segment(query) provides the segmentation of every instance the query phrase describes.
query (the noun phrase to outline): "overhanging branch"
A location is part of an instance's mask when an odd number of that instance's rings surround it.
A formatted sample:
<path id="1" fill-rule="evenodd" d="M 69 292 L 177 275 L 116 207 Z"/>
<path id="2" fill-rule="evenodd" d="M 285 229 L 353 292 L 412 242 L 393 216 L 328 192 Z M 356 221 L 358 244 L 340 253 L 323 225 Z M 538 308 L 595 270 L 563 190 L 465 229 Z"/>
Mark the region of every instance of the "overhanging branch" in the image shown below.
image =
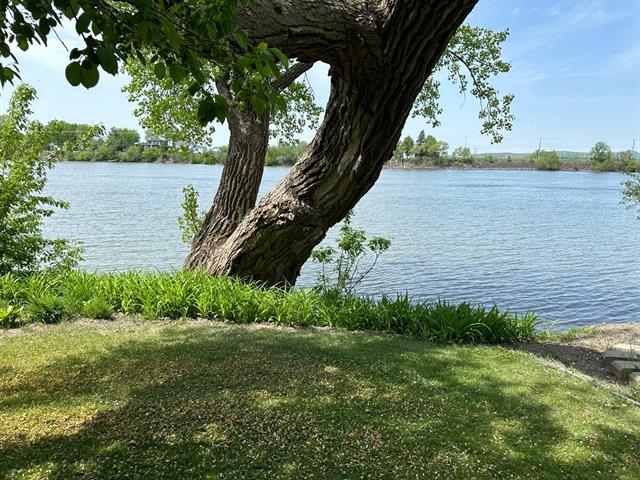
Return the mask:
<path id="1" fill-rule="evenodd" d="M 256 42 L 264 41 L 271 47 L 277 47 L 291 58 L 296 58 L 302 62 L 322 61 L 329 64 L 337 64 L 355 40 L 362 37 L 372 26 L 373 12 L 368 6 L 372 2 L 364 1 L 354 2 L 342 0 L 279 0 L 273 1 L 257 0 L 237 9 L 237 27 L 247 32 L 250 38 Z"/>

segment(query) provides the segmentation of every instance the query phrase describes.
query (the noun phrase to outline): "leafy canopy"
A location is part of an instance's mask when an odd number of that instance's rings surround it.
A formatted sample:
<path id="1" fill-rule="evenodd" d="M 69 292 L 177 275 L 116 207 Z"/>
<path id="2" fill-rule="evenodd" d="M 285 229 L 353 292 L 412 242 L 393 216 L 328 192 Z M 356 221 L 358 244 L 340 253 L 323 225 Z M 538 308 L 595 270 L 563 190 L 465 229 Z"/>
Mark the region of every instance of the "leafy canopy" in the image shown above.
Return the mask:
<path id="1" fill-rule="evenodd" d="M 136 130 L 124 128 L 118 128 L 114 127 L 109 132 L 106 139 L 106 146 L 117 152 L 121 152 L 132 146 L 140 141 L 139 133 Z"/>
<path id="2" fill-rule="evenodd" d="M 143 127 L 160 136 L 174 140 L 191 141 L 202 144 L 210 144 L 211 134 L 214 130 L 214 125 L 203 126 L 199 117 L 198 106 L 202 99 L 202 93 L 190 94 L 188 82 L 177 84 L 169 78 L 158 78 L 155 74 L 151 63 L 141 61 L 137 58 L 130 58 L 127 62 L 125 68 L 131 80 L 122 90 L 128 94 L 128 100 L 137 104 L 134 113 Z M 269 85 L 270 107 L 235 96 L 226 99 L 228 107 L 243 110 L 249 108 L 260 112 L 265 108 L 271 108 L 271 136 L 281 142 L 294 143 L 296 138 L 307 128 L 317 128 L 322 108 L 315 103 L 313 92 L 307 80 L 304 77 L 302 81 L 294 82 L 282 91 Z M 217 89 L 215 85 L 223 82 L 225 91 L 217 93 L 223 98 L 226 94 L 230 84 L 235 83 L 237 74 L 231 72 L 221 73 L 216 65 L 212 64 L 205 69 L 206 80 L 212 89 Z M 278 76 L 285 72 L 284 64 L 279 64 Z"/>
<path id="3" fill-rule="evenodd" d="M 48 44 L 56 29 L 71 21 L 84 43 L 83 47 L 71 49 L 65 75 L 71 85 L 91 88 L 99 82 L 100 70 L 114 76 L 120 69 L 121 63 L 130 57 L 135 56 L 150 64 L 158 78 L 169 77 L 176 85 L 189 81 L 189 92 L 201 94 L 197 110 L 200 122 L 206 124 L 216 119 L 223 121 L 226 115 L 226 100 L 211 90 L 207 80 L 206 71 L 211 65 L 232 70 L 245 81 L 230 86 L 239 97 L 252 100 L 256 105 L 266 105 L 271 101 L 268 83 L 279 71 L 279 64 L 287 64 L 287 59 L 278 49 L 270 48 L 264 43 L 253 45 L 242 32 L 235 29 L 235 11 L 241 0 L 189 0 L 178 2 L 168 2 L 164 0 L 23 0 L 19 1 L 1 0 L 4 13 L 0 21 L 0 81 L 2 85 L 20 77 L 15 48 L 25 51 L 35 44 Z"/>
<path id="4" fill-rule="evenodd" d="M 449 80 L 459 87 L 461 94 L 470 93 L 480 101 L 479 116 L 483 122 L 482 133 L 490 136 L 494 142 L 502 141 L 504 130 L 510 130 L 513 119 L 510 108 L 514 95 L 501 96 L 490 83 L 496 75 L 509 72 L 510 64 L 501 59 L 502 45 L 508 37 L 508 31 L 499 31 L 463 25 L 456 32 L 434 72 L 447 70 Z M 202 128 L 197 116 L 198 96 L 192 97 L 187 90 L 189 85 L 160 80 L 154 75 L 152 64 L 134 59 L 126 64 L 127 71 L 133 80 L 123 89 L 129 94 L 129 100 L 137 103 L 135 114 L 144 126 L 169 138 L 181 140 L 186 139 L 204 143 L 213 127 Z M 282 93 L 272 92 L 273 113 L 271 135 L 276 138 L 290 142 L 306 128 L 316 128 L 322 109 L 316 105 L 311 88 L 307 81 L 303 80 L 293 84 Z M 434 127 L 440 125 L 439 117 L 443 110 L 439 103 L 440 91 L 440 82 L 432 75 L 425 84 L 415 103 L 412 115 L 425 117 L 428 124 Z M 221 75 L 214 63 L 206 67 L 209 83 L 213 84 L 215 77 Z M 235 78 L 238 73 L 231 72 L 227 76 Z M 424 142 L 425 134 L 417 143 Z"/>
<path id="5" fill-rule="evenodd" d="M 458 86 L 460 92 L 464 95 L 468 92 L 480 102 L 479 118 L 482 122 L 482 134 L 491 136 L 492 142 L 499 143 L 503 138 L 503 131 L 510 131 L 514 117 L 510 109 L 514 96 L 510 94 L 501 97 L 495 87 L 491 85 L 492 78 L 499 74 L 509 72 L 511 67 L 509 63 L 502 60 L 502 45 L 509 35 L 508 30 L 495 32 L 489 29 L 462 25 L 456 32 L 416 100 L 412 113 L 413 117 L 424 117 L 433 128 L 440 125 L 439 116 L 444 112 L 439 102 L 441 82 L 434 77 L 438 71 L 446 71 L 449 81 Z"/>

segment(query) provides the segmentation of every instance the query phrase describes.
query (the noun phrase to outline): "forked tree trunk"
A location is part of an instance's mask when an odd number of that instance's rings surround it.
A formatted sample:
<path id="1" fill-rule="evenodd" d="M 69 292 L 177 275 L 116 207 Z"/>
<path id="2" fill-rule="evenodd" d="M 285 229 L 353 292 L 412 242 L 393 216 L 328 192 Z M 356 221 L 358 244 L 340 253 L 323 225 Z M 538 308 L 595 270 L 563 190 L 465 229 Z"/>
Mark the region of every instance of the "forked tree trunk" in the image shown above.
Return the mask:
<path id="1" fill-rule="evenodd" d="M 331 94 L 323 122 L 314 139 L 297 163 L 279 183 L 242 221 L 224 243 L 211 250 L 200 242 L 194 243 L 194 249 L 201 249 L 198 267 L 205 268 L 213 274 L 231 274 L 264 282 L 269 285 L 294 283 L 312 250 L 324 237 L 328 229 L 340 220 L 375 183 L 385 163 L 391 156 L 415 99 L 455 31 L 475 4 L 477 0 L 394 0 L 351 2 L 332 0 L 282 0 L 278 2 L 257 1 L 239 14 L 239 22 L 253 37 L 280 48 L 290 56 L 309 61 L 322 60 L 331 64 Z"/>

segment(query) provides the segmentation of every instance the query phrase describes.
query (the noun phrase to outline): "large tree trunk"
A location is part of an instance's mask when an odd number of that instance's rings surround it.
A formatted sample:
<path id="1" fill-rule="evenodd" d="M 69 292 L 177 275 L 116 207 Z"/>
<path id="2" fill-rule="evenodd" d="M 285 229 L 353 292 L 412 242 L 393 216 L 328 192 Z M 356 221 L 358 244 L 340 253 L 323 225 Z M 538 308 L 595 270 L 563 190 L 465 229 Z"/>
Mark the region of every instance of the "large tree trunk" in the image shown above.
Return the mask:
<path id="1" fill-rule="evenodd" d="M 309 1 L 282 0 L 278 2 L 258 1 L 239 14 L 239 24 L 256 38 L 267 40 L 271 46 L 278 46 L 289 55 L 310 61 L 323 60 L 331 64 L 331 93 L 324 120 L 313 141 L 297 163 L 272 191 L 247 215 L 225 242 L 201 257 L 199 265 L 214 274 L 230 274 L 261 281 L 270 285 L 286 283 L 293 284 L 314 247 L 324 238 L 328 229 L 340 220 L 375 183 L 385 162 L 391 157 L 414 101 L 455 31 L 475 4 L 477 0 L 388 0 L 380 2 L 347 2 L 335 0 L 314 0 L 315 9 L 303 10 Z"/>

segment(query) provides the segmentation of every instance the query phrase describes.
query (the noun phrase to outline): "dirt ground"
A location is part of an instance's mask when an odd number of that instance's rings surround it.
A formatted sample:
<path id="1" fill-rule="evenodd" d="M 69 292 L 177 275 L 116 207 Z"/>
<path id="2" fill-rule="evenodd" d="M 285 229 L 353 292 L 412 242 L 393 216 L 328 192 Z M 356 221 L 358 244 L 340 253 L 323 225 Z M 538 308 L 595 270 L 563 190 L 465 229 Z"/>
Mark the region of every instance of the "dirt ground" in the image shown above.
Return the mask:
<path id="1" fill-rule="evenodd" d="M 606 372 L 602 365 L 602 354 L 616 344 L 631 344 L 640 345 L 640 323 L 622 323 L 620 324 L 608 324 L 593 327 L 569 340 L 552 340 L 540 343 L 520 343 L 513 346 L 517 349 L 527 351 L 543 358 L 550 358 L 591 377 L 595 377 L 610 383 L 619 383 L 613 375 Z"/>

